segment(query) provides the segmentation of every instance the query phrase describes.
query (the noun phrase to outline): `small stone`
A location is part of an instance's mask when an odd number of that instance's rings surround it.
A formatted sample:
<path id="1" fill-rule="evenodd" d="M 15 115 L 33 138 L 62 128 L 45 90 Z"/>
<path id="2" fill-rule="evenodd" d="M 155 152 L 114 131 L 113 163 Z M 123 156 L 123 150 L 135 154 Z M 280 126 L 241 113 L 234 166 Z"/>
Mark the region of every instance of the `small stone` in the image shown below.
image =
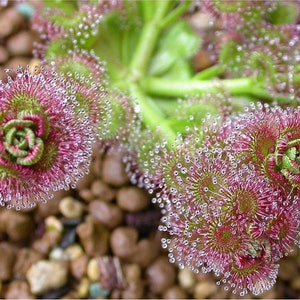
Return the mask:
<path id="1" fill-rule="evenodd" d="M 84 252 L 82 248 L 79 244 L 71 244 L 73 245 L 69 245 L 65 250 L 65 252 L 68 256 L 70 260 L 72 260 L 76 259 L 82 255 L 84 254 Z"/>
<path id="2" fill-rule="evenodd" d="M 88 277 L 91 282 L 94 282 L 99 280 L 100 274 L 98 262 L 96 258 L 91 258 L 88 263 L 87 266 L 87 272 L 86 272 Z"/>
<path id="3" fill-rule="evenodd" d="M 88 174 L 87 174 L 78 181 L 76 185 L 76 190 L 79 191 L 83 189 L 85 189 L 89 188 L 95 177 L 96 176 L 94 172 L 93 171 L 92 164 L 90 164 L 90 168 Z"/>
<path id="4" fill-rule="evenodd" d="M 181 287 L 185 290 L 190 292 L 194 288 L 196 281 L 196 277 L 194 272 L 192 272 L 189 268 L 185 268 L 178 271 L 178 279 L 180 286 Z"/>
<path id="5" fill-rule="evenodd" d="M 86 275 L 87 266 L 89 259 L 87 255 L 85 254 L 81 255 L 81 256 L 70 261 L 70 271 L 72 275 L 73 276 L 77 279 L 79 280 L 80 279 L 84 276 Z"/>
<path id="6" fill-rule="evenodd" d="M 188 297 L 187 293 L 181 288 L 178 286 L 175 285 L 170 287 L 165 291 L 164 292 L 162 296 L 163 299 L 187 299 Z"/>
<path id="7" fill-rule="evenodd" d="M 195 55 L 193 59 L 193 64 L 196 70 L 199 71 L 203 70 L 213 65 L 213 61 L 211 59 L 209 55 L 206 51 L 202 50 L 199 50 Z"/>
<path id="8" fill-rule="evenodd" d="M 59 220 L 61 221 L 61 222 L 64 227 L 64 228 L 69 229 L 73 229 L 77 227 L 81 222 L 82 224 L 82 219 L 80 218 L 74 218 L 70 219 L 66 218 L 63 218 Z"/>
<path id="9" fill-rule="evenodd" d="M 68 260 L 68 256 L 63 249 L 59 247 L 54 247 L 56 248 L 53 248 L 49 254 L 49 259 L 51 260 L 55 260 L 59 261 L 64 260 Z"/>
<path id="10" fill-rule="evenodd" d="M 15 258 L 15 253 L 14 249 L 10 244 L 5 242 L 1 242 L 0 245 L 0 253 L 1 257 L 0 262 L 0 281 L 3 281 L 10 280 L 12 276 L 12 272 Z"/>
<path id="11" fill-rule="evenodd" d="M 107 228 L 103 224 L 99 223 L 95 224 L 95 223 L 91 221 L 87 221 L 77 226 L 76 230 L 80 240 L 80 242 L 84 249 L 87 254 L 91 256 L 103 255 L 108 252 L 109 240 L 109 232 Z"/>
<path id="12" fill-rule="evenodd" d="M 45 227 L 46 231 L 50 231 L 53 230 L 62 233 L 63 229 L 63 226 L 60 220 L 54 216 L 50 216 L 45 219 Z"/>
<path id="13" fill-rule="evenodd" d="M 103 288 L 107 290 L 120 289 L 124 289 L 126 285 L 126 283 L 123 272 L 122 266 L 120 262 L 119 258 L 118 258 L 114 256 L 101 256 L 97 261 L 99 269 L 100 277 L 100 283 Z"/>
<path id="14" fill-rule="evenodd" d="M 144 286 L 143 282 L 139 282 L 138 284 L 131 284 L 130 286 L 123 290 L 121 290 L 121 297 L 119 298 L 126 299 L 142 299 L 147 297 L 144 297 Z"/>
<path id="15" fill-rule="evenodd" d="M 31 74 L 38 74 L 40 73 L 41 61 L 40 59 L 36 58 L 32 58 L 30 61 L 29 66 L 29 70 Z"/>
<path id="16" fill-rule="evenodd" d="M 95 149 L 94 148 L 93 155 L 93 160 L 91 166 L 94 173 L 96 177 L 102 177 L 102 158 L 99 152 L 99 150 Z"/>
<path id="17" fill-rule="evenodd" d="M 129 183 L 129 178 L 125 170 L 125 166 L 122 160 L 123 160 L 123 155 L 121 151 L 115 150 L 117 151 L 112 151 L 107 154 L 104 158 L 102 162 L 102 178 L 104 182 L 115 187 L 121 187 Z"/>
<path id="18" fill-rule="evenodd" d="M 71 287 L 70 285 L 64 285 L 64 286 L 54 289 L 51 290 L 45 293 L 41 296 L 41 299 L 64 299 L 65 296 L 67 298 L 65 299 L 70 299 L 69 294 L 70 293 L 72 288 Z"/>
<path id="19" fill-rule="evenodd" d="M 89 292 L 90 282 L 88 278 L 85 277 L 81 279 L 78 285 L 77 290 L 77 291 L 79 298 L 88 298 Z"/>
<path id="20" fill-rule="evenodd" d="M 175 268 L 168 260 L 168 258 L 164 256 L 160 256 L 146 271 L 146 275 L 151 291 L 155 293 L 156 294 L 160 294 L 162 293 L 169 288 L 174 285 L 176 279 L 176 275 Z"/>
<path id="21" fill-rule="evenodd" d="M 196 29 L 199 30 L 203 30 L 211 28 L 213 25 L 213 16 L 209 13 L 199 11 L 191 15 L 188 20 L 191 25 Z"/>
<path id="22" fill-rule="evenodd" d="M 158 240 L 153 237 L 149 237 L 151 238 L 145 238 L 140 240 L 137 244 L 136 250 L 136 254 L 132 257 L 130 261 L 136 263 L 137 263 L 143 268 L 149 267 L 157 257 L 159 254 L 161 248 L 161 244 L 159 240 Z"/>
<path id="23" fill-rule="evenodd" d="M 32 55 L 33 45 L 34 41 L 37 41 L 37 39 L 34 35 L 32 31 L 26 30 L 22 30 L 13 35 L 7 40 L 6 45 L 9 52 L 12 56 L 19 56 L 17 55 L 24 56 L 28 56 Z"/>
<path id="24" fill-rule="evenodd" d="M 109 295 L 110 291 L 102 289 L 100 283 L 94 282 L 96 283 L 91 283 L 89 287 L 89 295 L 93 298 L 107 298 Z"/>
<path id="25" fill-rule="evenodd" d="M 95 197 L 91 190 L 89 189 L 82 189 L 81 191 L 80 189 L 78 193 L 80 198 L 86 202 L 91 202 Z"/>
<path id="26" fill-rule="evenodd" d="M 8 285 L 7 289 L 5 293 L 5 298 L 8 299 L 36 299 L 35 295 L 33 295 L 30 291 L 28 284 L 26 281 L 17 280 L 15 281 L 11 281 Z"/>
<path id="27" fill-rule="evenodd" d="M 129 258 L 136 254 L 137 249 L 138 233 L 136 229 L 128 227 L 118 227 L 111 233 L 110 243 L 113 254 L 121 258 Z"/>
<path id="28" fill-rule="evenodd" d="M 128 284 L 140 282 L 142 274 L 141 266 L 135 263 L 131 263 L 133 264 L 126 264 L 124 267 L 124 272 L 126 279 L 126 280 L 128 283 Z"/>
<path id="29" fill-rule="evenodd" d="M 283 259 L 279 262 L 280 266 L 278 276 L 280 279 L 288 281 L 292 280 L 294 278 L 294 274 L 298 274 L 297 264 L 295 264 L 294 260 L 288 258 L 284 258 L 286 259 Z"/>
<path id="30" fill-rule="evenodd" d="M 134 186 L 130 186 L 126 187 L 119 188 L 116 198 L 119 207 L 126 211 L 131 212 L 137 212 L 142 210 L 146 208 L 150 203 L 150 201 L 149 196 L 145 190 L 138 188 Z"/>
<path id="31" fill-rule="evenodd" d="M 0 20 L 0 38 L 4 38 L 12 34 L 18 30 L 26 21 L 24 16 L 15 9 L 13 7 L 6 9 L 2 12 L 1 11 Z"/>
<path id="32" fill-rule="evenodd" d="M 218 288 L 218 287 L 215 282 L 213 282 L 208 280 L 204 280 L 200 282 L 198 282 L 195 286 L 193 296 L 197 299 L 204 299 L 209 297 L 216 292 L 217 292 Z"/>
<path id="33" fill-rule="evenodd" d="M 51 230 L 51 231 L 44 232 L 46 233 L 39 239 L 35 240 L 32 244 L 32 248 L 37 251 L 45 255 L 49 253 L 51 248 L 57 245 L 59 241 L 61 238 L 61 233 L 55 230 Z"/>
<path id="34" fill-rule="evenodd" d="M 80 279 L 84 276 L 86 275 L 87 266 L 89 259 L 87 255 L 84 254 L 70 261 L 70 271 L 73 276 L 77 279 L 79 280 Z"/>
<path id="35" fill-rule="evenodd" d="M 125 224 L 130 227 L 132 227 L 138 230 L 140 238 L 141 237 L 145 237 L 149 236 L 152 232 L 157 232 L 158 227 L 160 224 L 162 215 L 160 210 L 151 208 L 146 210 L 132 213 L 126 213 L 125 218 Z"/>
<path id="36" fill-rule="evenodd" d="M 16 258 L 16 259 L 13 270 L 14 278 L 20 280 L 24 280 L 26 277 L 26 273 L 30 266 L 43 258 L 43 255 L 40 253 L 31 248 L 21 248 L 18 252 Z"/>
<path id="37" fill-rule="evenodd" d="M 4 46 L 0 45 L 0 64 L 1 64 L 5 63 L 8 59 L 9 58 L 9 54 L 7 50 Z"/>
<path id="38" fill-rule="evenodd" d="M 101 180 L 100 179 L 96 179 L 91 185 L 91 191 L 94 197 L 100 200 L 108 202 L 113 200 L 115 198 L 116 192 L 107 184 Z"/>
<path id="39" fill-rule="evenodd" d="M 60 247 L 65 248 L 73 244 L 76 240 L 77 233 L 76 232 L 76 228 L 73 228 L 65 230 L 62 236 L 61 242 L 60 243 Z"/>
<path id="40" fill-rule="evenodd" d="M 33 233 L 34 229 L 34 223 L 32 218 L 28 215 L 24 213 L 13 210 L 6 210 L 1 214 L 1 218 L 2 226 L 4 227 L 7 234 L 8 235 L 10 240 L 15 241 L 21 241 L 26 239 Z"/>
<path id="41" fill-rule="evenodd" d="M 59 204 L 62 199 L 70 194 L 70 192 L 69 191 L 61 190 L 54 193 L 54 198 L 53 198 L 46 203 L 38 203 L 37 208 L 38 208 L 38 212 L 37 216 L 41 218 L 45 218 L 49 216 L 53 216 L 59 214 Z"/>
<path id="42" fill-rule="evenodd" d="M 298 276 L 294 278 L 291 282 L 291 287 L 295 290 L 299 291 L 300 289 L 300 277 Z"/>
<path id="43" fill-rule="evenodd" d="M 41 260 L 31 266 L 26 273 L 26 277 L 29 283 L 31 292 L 36 295 L 44 294 L 44 293 L 49 291 L 53 289 L 57 289 L 64 286 L 66 284 L 68 276 L 68 270 L 59 263 L 54 261 Z"/>
<path id="44" fill-rule="evenodd" d="M 11 70 L 10 74 L 12 78 L 13 77 L 16 75 L 16 71 L 20 66 L 24 68 L 25 69 L 29 63 L 30 62 L 30 58 L 28 57 L 18 56 L 14 56 L 9 59 L 3 67 L 3 69 L 9 69 Z"/>
<path id="45" fill-rule="evenodd" d="M 83 210 L 83 204 L 77 200 L 70 196 L 67 196 L 62 199 L 59 204 L 59 212 L 65 217 L 71 219 L 79 218 L 82 216 Z"/>
<path id="46" fill-rule="evenodd" d="M 99 221 L 106 225 L 108 228 L 112 229 L 116 227 L 122 223 L 123 219 L 123 213 L 121 209 L 115 204 L 102 201 L 98 200 L 95 200 L 90 203 L 88 207 L 88 211 L 95 221 Z"/>
<path id="47" fill-rule="evenodd" d="M 144 291 L 145 283 L 143 278 L 142 280 L 142 271 L 140 265 L 133 263 L 135 264 L 125 264 L 123 268 L 125 280 L 127 284 L 127 285 L 123 291 L 122 289 L 122 298 L 125 299 L 139 299 L 144 298 Z"/>

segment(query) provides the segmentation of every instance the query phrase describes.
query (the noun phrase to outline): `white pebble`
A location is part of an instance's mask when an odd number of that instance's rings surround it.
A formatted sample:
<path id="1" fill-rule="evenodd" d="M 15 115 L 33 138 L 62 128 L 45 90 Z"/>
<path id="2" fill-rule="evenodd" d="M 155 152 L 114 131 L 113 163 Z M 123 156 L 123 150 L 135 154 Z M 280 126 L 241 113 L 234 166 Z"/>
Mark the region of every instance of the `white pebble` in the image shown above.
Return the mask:
<path id="1" fill-rule="evenodd" d="M 31 292 L 36 295 L 42 294 L 52 289 L 56 289 L 65 285 L 67 281 L 68 275 L 67 269 L 58 262 L 54 261 L 40 260 L 31 266 L 26 273 L 26 277 L 29 283 Z"/>
<path id="2" fill-rule="evenodd" d="M 70 196 L 67 196 L 60 201 L 59 206 L 59 212 L 65 217 L 71 219 L 79 218 L 82 216 L 83 210 L 83 204 L 77 200 Z"/>
<path id="3" fill-rule="evenodd" d="M 196 282 L 196 278 L 194 273 L 188 268 L 184 268 L 184 269 L 179 270 L 178 277 L 179 282 L 181 287 L 186 290 L 191 290 L 194 286 Z"/>

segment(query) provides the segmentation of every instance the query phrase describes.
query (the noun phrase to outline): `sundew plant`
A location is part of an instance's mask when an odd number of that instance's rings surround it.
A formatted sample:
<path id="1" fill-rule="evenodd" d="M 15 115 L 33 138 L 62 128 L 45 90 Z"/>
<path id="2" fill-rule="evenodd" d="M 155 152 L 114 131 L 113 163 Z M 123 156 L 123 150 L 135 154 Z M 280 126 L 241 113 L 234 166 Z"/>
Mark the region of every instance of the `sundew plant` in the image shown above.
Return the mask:
<path id="1" fill-rule="evenodd" d="M 93 147 L 105 152 L 111 147 L 116 147 L 125 152 L 124 162 L 132 183 L 148 190 L 163 215 L 159 229 L 166 232 L 168 237 L 162 240 L 162 247 L 169 251 L 169 260 L 182 268 L 187 267 L 196 272 L 214 272 L 217 283 L 242 296 L 249 292 L 257 295 L 271 288 L 276 282 L 280 259 L 299 246 L 300 214 L 300 8 L 300 1 L 254 0 L 230 1 L 214 0 L 192 1 L 176 0 L 108 1 L 101 0 L 73 1 L 52 0 L 39 2 L 32 8 L 31 25 L 40 35 L 40 42 L 35 45 L 34 55 L 41 60 L 41 66 L 33 72 L 28 69 L 18 69 L 14 77 L 8 72 L 7 82 L 0 82 L 0 202 L 2 206 L 19 209 L 34 205 L 38 201 L 47 201 L 53 191 L 75 187 L 77 181 L 87 173 Z M 200 53 L 206 55 L 209 63 L 199 68 L 195 62 Z M 29 4 L 21 2 L 18 8 L 25 12 Z"/>

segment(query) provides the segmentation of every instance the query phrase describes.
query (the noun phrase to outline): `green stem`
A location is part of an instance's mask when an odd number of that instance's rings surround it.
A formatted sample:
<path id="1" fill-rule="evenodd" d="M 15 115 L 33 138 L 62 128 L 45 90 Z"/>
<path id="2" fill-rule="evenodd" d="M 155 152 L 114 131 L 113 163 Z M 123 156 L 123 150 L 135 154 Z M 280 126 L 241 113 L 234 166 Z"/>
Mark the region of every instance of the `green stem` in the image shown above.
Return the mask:
<path id="1" fill-rule="evenodd" d="M 167 12 L 170 2 L 169 0 L 165 0 L 163 1 L 158 1 L 156 9 L 155 14 L 150 22 L 144 24 L 139 41 L 133 56 L 130 66 L 131 72 L 134 80 L 136 80 L 147 73 L 146 72 L 148 66 L 153 52 L 157 43 L 157 41 L 162 29 L 160 25 L 160 22 Z"/>
<path id="2" fill-rule="evenodd" d="M 182 3 L 175 9 L 168 14 L 163 20 L 161 20 L 160 24 L 161 28 L 164 28 L 170 24 L 175 21 L 183 14 L 187 11 L 187 9 L 191 4 L 192 3 L 188 0 L 187 0 Z"/>
<path id="3" fill-rule="evenodd" d="M 228 91 L 233 95 L 249 95 L 266 100 L 271 101 L 275 100 L 279 102 L 294 104 L 290 98 L 277 94 L 272 94 L 262 87 L 258 85 L 257 81 L 252 77 L 229 79 L 196 80 L 195 79 L 187 80 L 181 80 L 179 81 L 167 79 L 151 77 L 148 77 L 141 80 L 141 85 L 146 92 L 152 95 L 167 97 L 176 97 L 176 98 L 194 95 L 201 95 L 209 91 L 224 89 Z"/>
<path id="4" fill-rule="evenodd" d="M 252 77 L 233 79 L 227 79 L 221 80 L 217 79 L 213 80 L 205 80 L 201 81 L 192 79 L 193 80 L 183 80 L 177 81 L 173 79 L 168 79 L 151 77 L 147 77 L 141 80 L 141 85 L 146 92 L 152 95 L 174 97 L 183 97 L 191 95 L 200 95 L 212 90 L 225 89 L 229 91 L 234 95 L 237 95 L 250 93 L 253 86 L 254 80 Z"/>
<path id="5" fill-rule="evenodd" d="M 212 65 L 214 66 L 205 69 L 197 73 L 193 78 L 194 79 L 200 80 L 204 80 L 211 79 L 211 78 L 216 77 L 223 73 L 224 69 L 224 67 L 220 65 Z"/>
<path id="6" fill-rule="evenodd" d="M 141 109 L 141 115 L 144 123 L 148 125 L 151 130 L 155 131 L 159 128 L 164 135 L 167 141 L 170 146 L 175 143 L 176 136 L 175 132 L 169 126 L 162 115 L 156 112 L 158 108 L 156 109 L 153 108 L 147 99 L 147 96 L 143 92 L 139 85 L 135 83 L 131 83 L 129 88 L 132 98 L 136 99 Z"/>
<path id="7" fill-rule="evenodd" d="M 275 100 L 278 102 L 283 103 L 288 103 L 289 105 L 293 105 L 298 106 L 299 104 L 297 100 L 292 99 L 288 97 L 283 96 L 279 94 L 275 94 L 271 93 L 264 89 L 259 87 L 253 86 L 249 94 L 258 98 L 270 101 L 271 102 Z"/>

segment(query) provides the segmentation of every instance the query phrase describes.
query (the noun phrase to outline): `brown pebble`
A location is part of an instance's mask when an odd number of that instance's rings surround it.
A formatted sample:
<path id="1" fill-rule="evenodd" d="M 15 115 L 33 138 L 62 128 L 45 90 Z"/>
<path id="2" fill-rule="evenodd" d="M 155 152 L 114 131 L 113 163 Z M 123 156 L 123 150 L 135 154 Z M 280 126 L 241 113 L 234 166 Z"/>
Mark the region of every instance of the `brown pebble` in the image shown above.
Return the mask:
<path id="1" fill-rule="evenodd" d="M 106 225 L 108 228 L 112 229 L 116 227 L 122 223 L 123 219 L 123 213 L 121 209 L 115 204 L 102 201 L 98 200 L 95 200 L 90 203 L 88 207 L 88 210 L 90 214 L 94 219 L 95 221 L 99 221 Z"/>
<path id="2" fill-rule="evenodd" d="M 116 151 L 112 152 L 109 152 L 105 157 L 102 162 L 102 177 L 103 181 L 110 185 L 117 187 L 120 187 L 125 185 L 129 183 L 129 179 L 127 175 L 125 170 L 125 166 L 122 160 L 122 155 L 121 151 Z"/>
<path id="3" fill-rule="evenodd" d="M 120 207 L 126 211 L 131 212 L 137 212 L 142 210 L 146 208 L 150 203 L 150 201 L 148 193 L 144 190 L 134 186 L 129 186 L 127 187 L 123 187 L 118 190 L 116 198 L 117 202 L 119 206 Z"/>
<path id="4" fill-rule="evenodd" d="M 61 190 L 54 193 L 54 198 L 50 200 L 46 203 L 38 203 L 37 211 L 38 209 L 37 215 L 39 219 L 42 219 L 52 215 L 56 215 L 59 214 L 59 203 L 61 200 L 62 199 L 70 194 L 70 191 Z"/>
<path id="5" fill-rule="evenodd" d="M 82 189 L 81 191 L 80 189 L 78 193 L 80 198 L 86 202 L 89 202 L 93 200 L 94 198 L 94 196 L 90 189 Z"/>
<path id="6" fill-rule="evenodd" d="M 31 293 L 29 286 L 27 282 L 22 280 L 18 280 L 14 281 L 11 281 L 9 284 L 5 293 L 5 298 L 8 299 L 36 299 L 36 296 Z"/>
<path id="7" fill-rule="evenodd" d="M 92 169 L 91 164 L 90 166 L 89 173 L 84 176 L 77 182 L 76 186 L 76 190 L 79 191 L 83 189 L 85 189 L 89 188 L 91 184 L 95 178 L 95 175 Z"/>
<path id="8" fill-rule="evenodd" d="M 142 271 L 139 265 L 137 264 L 125 264 L 123 268 L 124 272 L 125 279 L 127 282 L 127 286 L 122 292 L 122 298 L 125 299 L 140 299 L 144 297 L 144 286 L 145 286 L 144 282 L 142 278 Z"/>
<path id="9" fill-rule="evenodd" d="M 291 259 L 287 258 L 280 260 L 280 266 L 278 276 L 280 279 L 288 281 L 292 280 L 294 278 L 295 274 L 298 274 L 297 264 L 295 264 L 295 261 Z"/>
<path id="10" fill-rule="evenodd" d="M 101 180 L 99 179 L 98 179 L 91 183 L 91 191 L 95 198 L 97 198 L 104 201 L 112 201 L 115 197 L 115 191 L 107 184 Z"/>
<path id="11" fill-rule="evenodd" d="M 100 177 L 102 176 L 102 158 L 100 154 L 99 155 L 99 150 L 95 149 L 94 148 L 93 155 L 93 160 L 91 166 L 92 170 L 95 175 L 95 176 Z"/>
<path id="12" fill-rule="evenodd" d="M 4 38 L 12 34 L 18 30 L 25 22 L 26 21 L 24 16 L 15 9 L 12 7 L 5 9 L 0 15 L 0 38 Z"/>
<path id="13" fill-rule="evenodd" d="M 5 242 L 1 242 L 0 245 L 0 253 L 1 257 L 0 262 L 0 282 L 1 280 L 3 281 L 11 279 L 12 275 L 13 266 L 15 258 L 15 253 L 14 249 L 10 244 Z"/>
<path id="14" fill-rule="evenodd" d="M 163 299 L 187 299 L 188 297 L 187 293 L 181 288 L 178 286 L 175 285 L 170 287 L 165 291 L 164 292 L 162 296 Z"/>
<path id="15" fill-rule="evenodd" d="M 136 229 L 128 227 L 118 227 L 112 232 L 110 240 L 111 249 L 114 255 L 124 259 L 129 258 L 136 254 L 138 237 L 138 233 Z"/>
<path id="16" fill-rule="evenodd" d="M 193 296 L 197 299 L 204 299 L 210 296 L 216 292 L 217 292 L 218 288 L 218 287 L 215 282 L 208 280 L 202 280 L 195 285 Z"/>
<path id="17" fill-rule="evenodd" d="M 80 256 L 79 257 L 72 260 L 71 259 L 70 266 L 70 271 L 73 276 L 77 279 L 79 280 L 85 276 L 88 262 L 88 256 L 84 254 Z"/>
<path id="18" fill-rule="evenodd" d="M 140 240 L 137 245 L 137 250 L 136 254 L 132 257 L 131 261 L 137 263 L 143 268 L 149 267 L 157 257 L 160 251 L 161 247 L 161 242 L 154 238 L 147 238 Z"/>
<path id="19" fill-rule="evenodd" d="M 8 59 L 9 58 L 9 54 L 7 50 L 4 46 L 0 45 L 0 64 L 4 64 Z"/>
<path id="20" fill-rule="evenodd" d="M 300 277 L 298 274 L 298 276 L 294 278 L 291 282 L 291 287 L 296 290 L 299 291 L 300 289 Z"/>
<path id="21" fill-rule="evenodd" d="M 28 215 L 24 214 L 24 213 L 13 210 L 6 210 L 2 212 L 1 217 L 1 221 L 2 225 L 10 239 L 10 240 L 15 241 L 21 241 L 27 239 L 33 233 L 34 227 L 34 223 L 32 218 Z"/>
<path id="22" fill-rule="evenodd" d="M 98 223 L 96 224 L 90 220 L 85 222 L 78 225 L 76 231 L 79 237 L 81 243 L 87 255 L 93 256 L 102 255 L 106 254 L 108 252 L 109 240 L 109 232 L 105 225 Z"/>
<path id="23" fill-rule="evenodd" d="M 26 273 L 29 267 L 36 262 L 42 259 L 43 255 L 35 250 L 30 248 L 22 248 L 18 251 L 17 255 L 13 270 L 14 278 L 20 280 L 24 280 L 26 277 Z"/>
<path id="24" fill-rule="evenodd" d="M 30 58 L 28 57 L 17 56 L 10 58 L 3 67 L 3 71 L 5 69 L 11 69 L 10 76 L 14 77 L 16 74 L 16 69 L 17 71 L 18 67 L 22 67 L 25 69 L 30 62 Z"/>
<path id="25" fill-rule="evenodd" d="M 32 248 L 37 251 L 45 255 L 49 253 L 51 248 L 56 245 L 57 245 L 61 238 L 61 232 L 60 232 L 56 230 L 50 230 L 46 232 L 45 232 L 43 236 L 39 239 L 35 240 L 32 244 Z"/>
<path id="26" fill-rule="evenodd" d="M 139 299 L 144 298 L 144 287 L 142 283 L 137 283 L 139 284 L 133 284 L 128 287 L 124 290 L 122 292 L 122 299 Z"/>
<path id="27" fill-rule="evenodd" d="M 196 71 L 200 71 L 205 69 L 211 66 L 212 66 L 213 62 L 210 57 L 209 54 L 202 50 L 199 50 L 195 55 L 193 59 L 193 64 L 196 70 Z"/>
<path id="28" fill-rule="evenodd" d="M 126 277 L 126 282 L 127 280 L 128 284 L 135 283 L 137 283 L 141 281 L 142 271 L 140 265 L 135 263 L 130 263 L 132 264 L 125 264 L 123 268 L 125 277 Z"/>
<path id="29" fill-rule="evenodd" d="M 33 46 L 33 42 L 37 40 L 33 33 L 31 31 L 27 30 L 23 30 L 11 36 L 7 41 L 6 45 L 9 52 L 12 56 L 16 56 L 20 55 L 28 56 L 32 55 Z"/>
<path id="30" fill-rule="evenodd" d="M 176 271 L 174 265 L 171 264 L 166 256 L 160 256 L 146 271 L 146 276 L 149 283 L 149 286 L 152 292 L 156 294 L 160 294 L 162 293 L 169 288 L 174 285 L 176 278 Z"/>

